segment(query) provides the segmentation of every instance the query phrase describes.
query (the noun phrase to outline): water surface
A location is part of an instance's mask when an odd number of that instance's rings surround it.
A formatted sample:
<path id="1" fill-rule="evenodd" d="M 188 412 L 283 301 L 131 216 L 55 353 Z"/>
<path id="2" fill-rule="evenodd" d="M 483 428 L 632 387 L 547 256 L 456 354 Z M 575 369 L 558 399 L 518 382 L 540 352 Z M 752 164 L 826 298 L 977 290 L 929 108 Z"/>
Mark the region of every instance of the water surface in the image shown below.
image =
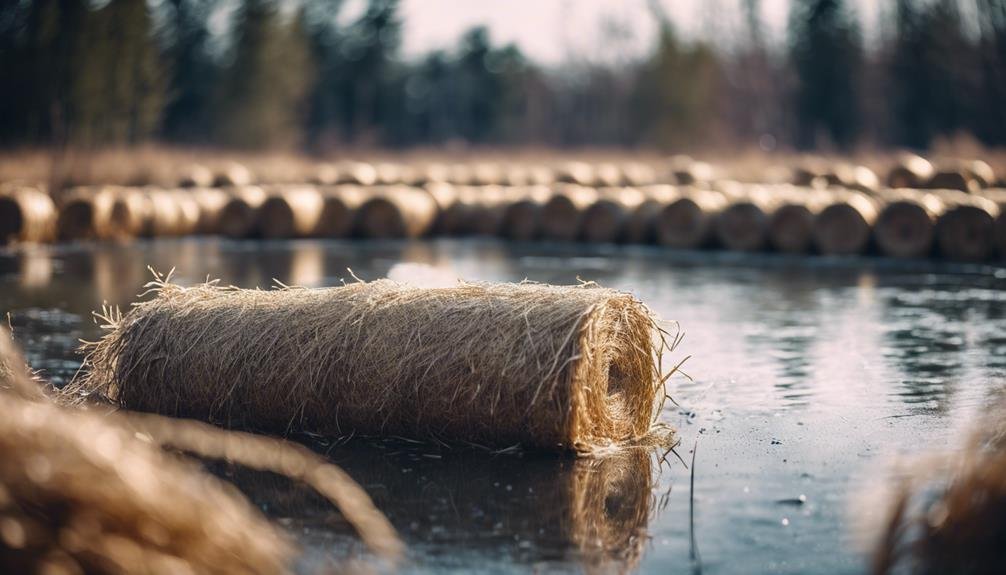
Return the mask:
<path id="1" fill-rule="evenodd" d="M 367 488 L 410 545 L 405 572 L 621 571 L 663 573 L 862 573 L 867 563 L 854 542 L 851 498 L 871 485 L 877 467 L 892 456 L 952 445 L 1006 380 L 1006 269 L 992 266 L 955 266 L 942 263 L 676 252 L 644 248 L 509 244 L 492 241 L 372 242 L 305 241 L 261 242 L 184 239 L 134 243 L 27 247 L 0 253 L 0 304 L 33 366 L 60 383 L 70 378 L 79 366 L 78 339 L 94 339 L 101 333 L 90 314 L 103 303 L 127 306 L 151 277 L 146 268 L 175 269 L 175 280 L 189 284 L 212 278 L 243 287 L 286 285 L 323 286 L 361 279 L 418 273 L 401 262 L 423 263 L 439 271 L 429 273 L 490 281 L 532 280 L 568 284 L 581 279 L 632 292 L 665 319 L 678 321 L 687 335 L 669 362 L 691 355 L 684 368 L 692 379 L 672 378 L 670 391 L 678 405 L 668 404 L 660 419 L 678 428 L 682 442 L 677 452 L 687 461 L 696 445 L 693 548 L 689 518 L 689 472 L 673 454 L 631 454 L 600 461 L 578 461 L 529 455 L 488 455 L 398 443 L 322 447 Z M 361 552 L 346 528 L 321 502 L 275 478 L 224 468 L 220 472 L 237 477 L 258 504 L 288 527 L 305 547 L 304 569 Z"/>

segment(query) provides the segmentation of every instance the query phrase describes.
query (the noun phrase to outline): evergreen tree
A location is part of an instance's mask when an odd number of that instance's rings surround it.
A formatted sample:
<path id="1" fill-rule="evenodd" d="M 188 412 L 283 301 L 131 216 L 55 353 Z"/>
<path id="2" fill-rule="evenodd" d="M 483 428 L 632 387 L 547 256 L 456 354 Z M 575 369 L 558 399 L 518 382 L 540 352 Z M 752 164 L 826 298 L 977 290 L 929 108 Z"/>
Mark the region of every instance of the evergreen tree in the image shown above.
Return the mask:
<path id="1" fill-rule="evenodd" d="M 860 131 L 859 78 L 861 72 L 862 42 L 857 22 L 842 0 L 795 0 L 790 17 L 790 57 L 798 83 L 796 90 L 797 143 L 804 148 L 816 147 L 824 140 L 846 149 L 855 144 Z"/>

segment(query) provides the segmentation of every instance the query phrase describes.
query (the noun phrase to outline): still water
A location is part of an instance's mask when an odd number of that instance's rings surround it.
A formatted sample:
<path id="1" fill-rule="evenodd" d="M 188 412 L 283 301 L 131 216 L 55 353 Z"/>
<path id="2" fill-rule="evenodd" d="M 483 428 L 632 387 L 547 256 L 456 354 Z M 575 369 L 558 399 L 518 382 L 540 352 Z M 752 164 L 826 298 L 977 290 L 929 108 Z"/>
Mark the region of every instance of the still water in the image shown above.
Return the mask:
<path id="1" fill-rule="evenodd" d="M 680 431 L 679 456 L 690 464 L 695 446 L 694 495 L 690 488 L 690 472 L 674 454 L 634 452 L 600 460 L 556 459 L 528 454 L 491 455 L 404 444 L 320 446 L 362 484 L 403 535 L 410 549 L 403 571 L 421 573 L 458 572 L 863 573 L 867 564 L 855 528 L 865 511 L 851 503 L 878 481 L 879 469 L 892 458 L 953 445 L 1006 382 L 1006 268 L 860 259 L 820 259 L 665 251 L 641 248 L 529 245 L 487 241 L 383 242 L 237 242 L 186 238 L 129 244 L 26 247 L 0 253 L 0 301 L 31 364 L 58 383 L 68 380 L 79 366 L 78 339 L 95 339 L 100 333 L 89 313 L 103 303 L 127 306 L 150 278 L 147 265 L 162 272 L 175 267 L 175 280 L 189 285 L 211 277 L 242 287 L 285 285 L 326 286 L 361 278 L 459 277 L 472 280 L 574 283 L 580 278 L 634 293 L 664 319 L 678 321 L 687 336 L 668 362 L 690 356 L 683 369 L 692 378 L 672 377 L 670 391 L 678 405 L 668 404 L 660 418 Z M 237 480 L 257 504 L 291 530 L 304 547 L 303 570 L 362 553 L 344 525 L 321 502 L 277 479 L 223 467 L 216 470 Z"/>

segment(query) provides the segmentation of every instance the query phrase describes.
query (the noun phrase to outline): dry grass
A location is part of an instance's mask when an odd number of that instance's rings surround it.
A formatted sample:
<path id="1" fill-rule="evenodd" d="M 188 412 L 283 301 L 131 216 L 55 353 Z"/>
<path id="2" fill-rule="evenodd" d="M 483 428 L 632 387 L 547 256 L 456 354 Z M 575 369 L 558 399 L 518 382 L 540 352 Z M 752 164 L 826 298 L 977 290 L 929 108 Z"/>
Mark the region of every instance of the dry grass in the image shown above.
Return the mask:
<path id="1" fill-rule="evenodd" d="M 1000 401 L 979 424 L 969 441 L 958 451 L 951 454 L 930 456 L 911 465 L 907 474 L 893 486 L 886 515 L 873 548 L 873 572 L 878 574 L 911 573 L 997 574 L 1006 572 L 1006 420 L 1003 416 L 1005 406 Z"/>
<path id="2" fill-rule="evenodd" d="M 632 296 L 588 284 L 568 288 L 535 284 L 465 284 L 449 288 L 418 288 L 385 280 L 325 289 L 244 290 L 208 284 L 187 288 L 161 281 L 152 284 L 153 299 L 136 304 L 125 316 L 108 319 L 108 333 L 90 348 L 84 371 L 70 387 L 77 393 L 101 394 L 123 407 L 275 432 L 303 431 L 335 436 L 355 434 L 394 435 L 503 447 L 519 444 L 540 449 L 588 451 L 621 443 L 654 439 L 653 418 L 665 396 L 659 360 L 668 345 L 650 312 Z"/>
<path id="3" fill-rule="evenodd" d="M 157 446 L 177 448 L 204 457 L 225 459 L 257 469 L 269 470 L 304 482 L 335 504 L 371 547 L 383 555 L 394 558 L 401 554 L 401 544 L 392 528 L 361 489 L 338 468 L 327 464 L 305 449 L 266 438 L 220 430 L 204 424 L 149 415 L 78 410 L 56 407 L 49 399 L 4 330 L 0 337 L 0 571 L 7 573 L 94 573 L 99 574 L 166 573 L 287 573 L 296 551 L 285 535 L 268 523 L 234 488 L 201 471 L 191 462 L 165 452 Z"/>

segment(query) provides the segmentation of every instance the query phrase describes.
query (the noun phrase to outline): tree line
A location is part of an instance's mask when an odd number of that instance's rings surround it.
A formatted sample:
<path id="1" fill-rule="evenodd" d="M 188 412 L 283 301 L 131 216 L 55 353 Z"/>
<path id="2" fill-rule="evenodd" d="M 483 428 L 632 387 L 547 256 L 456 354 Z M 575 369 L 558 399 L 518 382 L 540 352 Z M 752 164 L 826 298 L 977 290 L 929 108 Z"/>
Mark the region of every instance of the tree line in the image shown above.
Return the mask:
<path id="1" fill-rule="evenodd" d="M 718 146 L 845 150 L 861 145 L 925 148 L 937 138 L 968 132 L 990 147 L 1006 143 L 1006 0 L 897 0 L 882 12 L 878 40 L 866 46 L 854 6 L 843 0 L 792 0 L 785 45 L 770 42 L 764 33 L 759 0 L 739 0 L 745 14 L 743 36 L 726 48 L 704 39 L 683 39 L 657 1 L 649 2 L 659 33 L 647 56 L 619 63 L 578 60 L 556 68 L 536 64 L 515 46 L 495 44 L 486 28 L 468 30 L 454 47 L 407 59 L 402 56 L 402 22 L 397 0 L 369 0 L 363 13 L 349 23 L 339 17 L 340 0 L 159 0 L 0 0 L 0 63 L 5 89 L 0 92 L 0 145 L 102 147 L 151 141 L 244 149 L 439 146 L 447 145 L 648 147 L 672 150 Z"/>

